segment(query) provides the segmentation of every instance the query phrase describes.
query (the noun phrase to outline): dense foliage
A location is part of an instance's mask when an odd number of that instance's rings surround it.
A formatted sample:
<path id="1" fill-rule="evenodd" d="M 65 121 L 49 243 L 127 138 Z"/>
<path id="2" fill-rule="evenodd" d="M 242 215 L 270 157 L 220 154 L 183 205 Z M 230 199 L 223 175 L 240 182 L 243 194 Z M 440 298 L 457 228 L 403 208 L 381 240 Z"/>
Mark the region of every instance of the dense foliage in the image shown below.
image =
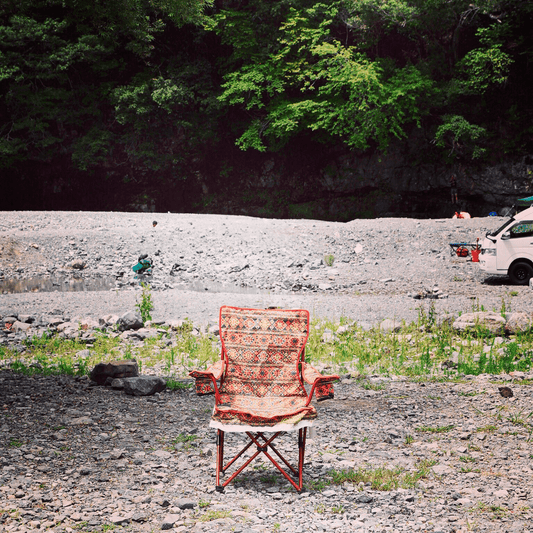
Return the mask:
<path id="1" fill-rule="evenodd" d="M 393 140 L 409 138 L 418 127 L 423 133 L 429 158 L 465 163 L 518 154 L 531 147 L 533 130 L 530 81 L 533 56 L 533 2 L 514 0 L 332 0 L 317 3 L 309 0 L 117 0 L 5 0 L 0 7 L 0 170 L 11 177 L 11 195 L 29 185 L 37 199 L 48 208 L 45 195 L 68 190 L 70 200 L 86 208 L 88 190 L 96 205 L 108 208 L 126 188 L 128 197 L 159 189 L 178 206 L 184 194 L 217 189 L 235 173 L 235 163 L 243 160 L 239 152 L 289 152 L 293 146 L 355 149 L 386 151 Z"/>

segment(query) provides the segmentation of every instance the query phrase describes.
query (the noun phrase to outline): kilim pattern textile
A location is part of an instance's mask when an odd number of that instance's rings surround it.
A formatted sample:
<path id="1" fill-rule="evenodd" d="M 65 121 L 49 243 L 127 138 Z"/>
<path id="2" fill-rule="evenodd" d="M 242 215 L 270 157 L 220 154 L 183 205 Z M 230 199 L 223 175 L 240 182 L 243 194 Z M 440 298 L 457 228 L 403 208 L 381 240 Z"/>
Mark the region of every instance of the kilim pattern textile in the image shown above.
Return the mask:
<path id="1" fill-rule="evenodd" d="M 222 344 L 222 360 L 205 371 L 195 371 L 190 374 L 196 378 L 197 392 L 203 394 L 215 393 L 217 399 L 212 419 L 225 424 L 240 425 L 273 426 L 279 423 L 297 424 L 300 420 L 316 418 L 317 414 L 303 385 L 303 380 L 316 386 L 318 400 L 333 397 L 333 382 L 338 376 L 322 376 L 311 366 L 303 362 L 305 345 L 309 334 L 309 312 L 304 310 L 276 310 L 244 309 L 225 306 L 220 309 L 220 336 Z M 220 385 L 217 389 L 216 382 L 220 377 Z"/>

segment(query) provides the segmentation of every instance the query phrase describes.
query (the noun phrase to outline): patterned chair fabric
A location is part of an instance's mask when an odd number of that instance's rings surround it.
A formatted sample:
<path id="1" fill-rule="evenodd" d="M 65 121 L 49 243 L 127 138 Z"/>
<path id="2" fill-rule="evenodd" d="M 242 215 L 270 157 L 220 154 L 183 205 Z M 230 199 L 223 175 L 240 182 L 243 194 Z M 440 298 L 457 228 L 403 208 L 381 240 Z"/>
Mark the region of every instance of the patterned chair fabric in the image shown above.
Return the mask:
<path id="1" fill-rule="evenodd" d="M 280 423 L 296 424 L 301 421 L 314 419 L 317 415 L 315 407 L 310 404 L 314 391 L 318 401 L 333 397 L 333 382 L 340 377 L 336 375 L 322 376 L 318 371 L 304 361 L 304 352 L 309 333 L 309 312 L 304 310 L 256 309 L 245 309 L 225 306 L 220 309 L 220 336 L 222 344 L 221 360 L 204 371 L 194 371 L 189 374 L 196 379 L 196 390 L 198 394 L 215 394 L 216 403 L 212 419 L 221 424 L 255 426 L 274 426 Z M 309 395 L 304 386 L 304 381 L 312 386 Z"/>

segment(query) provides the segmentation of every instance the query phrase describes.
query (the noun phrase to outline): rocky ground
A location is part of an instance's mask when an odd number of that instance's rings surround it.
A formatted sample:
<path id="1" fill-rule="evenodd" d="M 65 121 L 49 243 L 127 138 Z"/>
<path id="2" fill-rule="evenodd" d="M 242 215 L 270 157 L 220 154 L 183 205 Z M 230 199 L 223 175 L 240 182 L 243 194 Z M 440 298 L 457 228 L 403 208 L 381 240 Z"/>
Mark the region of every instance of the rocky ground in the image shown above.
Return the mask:
<path id="1" fill-rule="evenodd" d="M 336 386 L 336 398 L 318 405 L 321 424 L 307 446 L 307 463 L 303 472 L 307 488 L 300 496 L 267 464 L 259 462 L 221 495 L 214 490 L 214 431 L 207 428 L 213 401 L 210 397 L 199 398 L 191 391 L 161 393 L 152 397 L 131 397 L 107 387 L 90 387 L 87 381 L 52 377 L 26 377 L 6 371 L 0 373 L 0 392 L 2 448 L 0 482 L 0 529 L 7 532 L 54 531 L 121 531 L 148 532 L 170 529 L 175 531 L 272 532 L 334 531 L 339 532 L 523 532 L 532 530 L 533 503 L 530 436 L 525 423 L 533 408 L 530 388 L 523 379 L 509 385 L 515 393 L 511 398 L 501 397 L 493 377 L 485 375 L 453 385 L 373 378 L 374 388 L 366 389 L 346 378 Z M 347 469 L 376 473 L 375 484 L 390 471 L 392 481 L 403 483 L 409 473 L 413 476 L 425 474 L 414 488 L 372 486 L 370 478 L 331 485 L 331 472 Z"/>
<path id="2" fill-rule="evenodd" d="M 512 286 L 505 277 L 487 277 L 479 271 L 477 264 L 450 254 L 450 242 L 474 242 L 500 225 L 504 219 L 497 217 L 462 220 L 445 219 L 431 220 L 397 219 L 357 220 L 345 224 L 310 220 L 276 220 L 218 215 L 48 212 L 2 212 L 0 228 L 0 310 L 38 315 L 56 310 L 71 317 L 99 317 L 107 313 L 121 314 L 134 306 L 140 288 L 132 270 L 140 254 L 147 253 L 155 261 L 151 281 L 154 293 L 154 318 L 165 320 L 189 317 L 195 322 L 216 321 L 222 304 L 255 307 L 274 305 L 308 308 L 314 315 L 333 319 L 345 316 L 363 324 L 373 324 L 385 318 L 416 320 L 420 300 L 413 299 L 413 294 L 431 292 L 436 286 L 447 298 L 435 301 L 437 312 L 470 310 L 473 301 L 489 310 L 500 309 L 503 298 L 512 292 L 515 308 L 520 309 L 530 304 L 530 288 Z M 332 267 L 324 263 L 325 256 L 333 257 Z"/>
<path id="3" fill-rule="evenodd" d="M 318 405 L 320 425 L 307 447 L 306 491 L 299 496 L 269 465 L 260 463 L 221 495 L 214 491 L 214 432 L 207 427 L 214 399 L 197 397 L 192 391 L 167 391 L 148 397 L 131 397 L 107 387 L 92 387 L 85 378 L 26 376 L 5 369 L 0 372 L 0 530 L 8 532 L 53 531 L 231 531 L 235 532 L 378 531 L 403 532 L 532 531 L 533 491 L 529 418 L 533 412 L 532 375 L 467 377 L 458 383 L 422 383 L 373 376 L 364 384 L 347 376 L 336 387 L 336 397 Z M 502 223 L 502 219 L 437 220 L 381 219 L 340 224 L 316 221 L 287 221 L 218 216 L 110 213 L 2 213 L 0 225 L 0 268 L 3 276 L 0 315 L 87 317 L 121 314 L 133 308 L 141 290 L 131 269 L 142 252 L 154 258 L 153 293 L 156 320 L 192 319 L 195 323 L 216 321 L 219 305 L 306 307 L 319 317 L 337 318 L 343 315 L 369 326 L 385 318 L 414 320 L 425 296 L 437 285 L 441 299 L 434 300 L 436 312 L 458 313 L 476 307 L 499 310 L 503 300 L 515 310 L 531 309 L 531 289 L 511 286 L 506 278 L 486 278 L 472 262 L 451 256 L 448 242 L 471 242 Z M 337 485 L 331 481 L 332 472 L 346 469 L 365 471 L 366 476 Z M 505 383 L 515 392 L 512 397 L 503 397 L 498 390 Z M 388 488 L 376 484 L 389 473 L 393 482 Z M 407 474 L 421 477 L 416 487 L 410 485 Z M 327 254 L 335 258 L 332 266 L 325 265 Z"/>

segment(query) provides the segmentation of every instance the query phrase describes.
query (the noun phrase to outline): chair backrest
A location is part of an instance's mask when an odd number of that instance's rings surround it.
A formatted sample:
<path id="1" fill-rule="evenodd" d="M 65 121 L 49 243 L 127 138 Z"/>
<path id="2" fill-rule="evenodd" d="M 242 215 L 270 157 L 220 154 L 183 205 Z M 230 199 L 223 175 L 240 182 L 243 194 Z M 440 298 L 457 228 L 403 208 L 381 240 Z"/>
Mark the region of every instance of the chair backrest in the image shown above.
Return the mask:
<path id="1" fill-rule="evenodd" d="M 220 336 L 222 344 L 222 355 L 227 365 L 220 389 L 221 393 L 263 397 L 307 396 L 301 377 L 299 363 L 304 359 L 304 351 L 309 333 L 309 312 L 304 310 L 260 309 L 247 309 L 224 306 L 220 309 Z"/>

